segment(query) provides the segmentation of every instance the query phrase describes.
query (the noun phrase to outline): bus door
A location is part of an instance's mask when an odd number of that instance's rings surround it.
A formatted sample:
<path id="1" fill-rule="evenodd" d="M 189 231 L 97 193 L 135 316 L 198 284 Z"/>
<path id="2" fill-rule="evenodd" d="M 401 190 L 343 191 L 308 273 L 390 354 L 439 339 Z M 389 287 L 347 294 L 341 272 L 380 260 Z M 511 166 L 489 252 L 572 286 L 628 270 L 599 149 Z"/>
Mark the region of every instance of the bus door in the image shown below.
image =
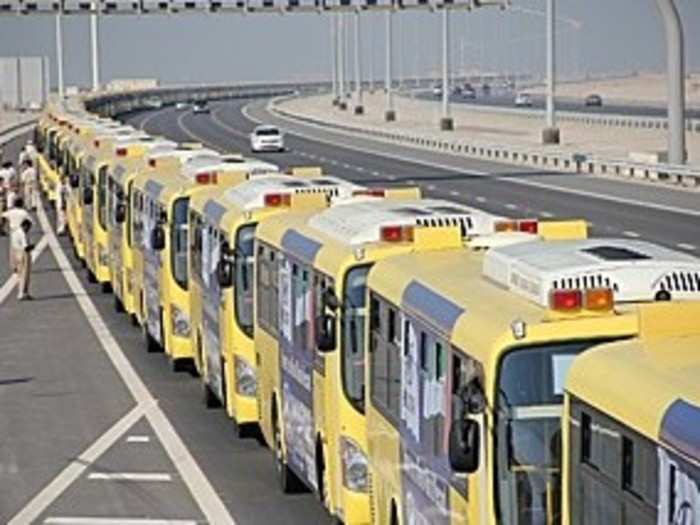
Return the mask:
<path id="1" fill-rule="evenodd" d="M 160 297 L 160 276 L 161 258 L 160 251 L 153 249 L 152 244 L 152 231 L 161 224 L 161 209 L 149 195 L 146 200 L 143 212 L 143 262 L 144 268 L 143 281 L 145 305 L 146 329 L 151 337 L 162 347 L 164 343 L 162 335 Z"/>
<path id="2" fill-rule="evenodd" d="M 209 224 L 204 224 L 202 228 L 201 271 L 203 342 L 203 352 L 206 358 L 206 381 L 212 391 L 221 402 L 225 403 L 220 330 L 220 309 L 222 301 L 222 295 L 217 276 L 217 265 L 221 258 L 222 248 L 225 238 L 223 234 Z"/>
<path id="3" fill-rule="evenodd" d="M 288 464 L 307 485 L 315 490 L 317 486 L 315 462 L 315 450 L 312 382 L 315 351 L 313 324 L 314 317 L 313 313 L 312 272 L 306 265 L 285 253 L 280 253 L 278 280 L 279 302 L 279 343 L 281 390 L 284 433 Z"/>

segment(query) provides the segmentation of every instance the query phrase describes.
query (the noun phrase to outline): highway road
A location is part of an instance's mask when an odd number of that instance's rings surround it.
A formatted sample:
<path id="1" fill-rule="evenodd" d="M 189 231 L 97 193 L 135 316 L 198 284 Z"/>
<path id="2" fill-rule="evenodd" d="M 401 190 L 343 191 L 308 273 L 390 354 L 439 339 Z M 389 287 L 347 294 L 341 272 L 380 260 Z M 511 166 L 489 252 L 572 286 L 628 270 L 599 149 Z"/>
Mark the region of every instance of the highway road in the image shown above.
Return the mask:
<path id="1" fill-rule="evenodd" d="M 556 97 L 556 109 L 562 111 L 596 114 L 612 114 L 616 115 L 665 118 L 667 114 L 666 108 L 661 105 L 653 105 L 640 103 L 633 105 L 625 105 L 617 103 L 609 103 L 603 98 L 603 107 L 585 106 L 583 99 L 577 99 L 569 97 Z M 522 110 L 535 109 L 545 110 L 546 100 L 545 95 L 531 94 L 533 105 L 529 108 L 516 108 L 514 102 L 516 91 L 494 90 L 488 96 L 479 88 L 476 99 L 467 99 L 459 95 L 450 95 L 450 101 L 454 103 L 479 107 L 497 107 Z M 440 102 L 442 97 L 436 97 L 431 90 L 414 92 L 416 98 Z M 686 118 L 700 118 L 700 109 L 686 109 Z M 530 92 L 524 88 L 521 92 Z"/>
<path id="2" fill-rule="evenodd" d="M 41 523 L 57 525 L 103 525 L 131 523 L 193 525 L 203 522 L 249 524 L 323 524 L 332 522 L 311 493 L 283 496 L 276 486 L 271 453 L 254 438 L 240 439 L 222 410 L 205 410 L 199 380 L 186 373 L 172 373 L 164 355 L 146 353 L 141 333 L 124 316 L 113 311 L 113 298 L 87 282 L 66 238 L 55 239 L 49 228 L 55 219 L 50 211 L 46 222 L 38 217 L 33 240 L 45 247 L 38 257 L 33 275 L 34 302 L 16 303 L 13 294 L 4 293 L 7 274 L 0 275 L 0 356 L 0 402 L 3 406 L 0 442 L 0 523 Z M 294 165 L 321 165 L 326 172 L 369 185 L 419 184 L 428 195 L 451 199 L 507 216 L 583 217 L 592 223 L 594 235 L 640 237 L 696 253 L 700 228 L 700 204 L 697 193 L 591 176 L 547 173 L 384 144 L 302 124 L 282 121 L 267 112 L 266 101 L 212 102 L 212 115 L 195 115 L 170 108 L 130 115 L 126 120 L 155 134 L 165 135 L 179 141 L 201 141 L 222 151 L 248 151 L 247 134 L 259 120 L 285 125 L 288 152 L 258 155 L 283 167 Z M 0 238 L 0 252 L 5 253 L 7 238 Z"/>
<path id="3" fill-rule="evenodd" d="M 286 129 L 288 152 L 257 155 L 283 167 L 294 165 L 321 165 L 326 172 L 368 185 L 421 185 L 425 194 L 449 199 L 507 216 L 532 217 L 586 218 L 591 225 L 593 235 L 647 239 L 673 248 L 699 253 L 700 201 L 696 192 L 596 176 L 552 173 L 419 150 L 346 135 L 326 129 L 280 119 L 267 111 L 265 101 L 230 101 L 211 104 L 212 113 L 195 115 L 188 111 L 179 112 L 172 108 L 130 117 L 129 121 L 151 132 L 166 135 L 178 140 L 200 141 L 221 151 L 250 153 L 247 136 L 257 122 L 275 123 Z"/>

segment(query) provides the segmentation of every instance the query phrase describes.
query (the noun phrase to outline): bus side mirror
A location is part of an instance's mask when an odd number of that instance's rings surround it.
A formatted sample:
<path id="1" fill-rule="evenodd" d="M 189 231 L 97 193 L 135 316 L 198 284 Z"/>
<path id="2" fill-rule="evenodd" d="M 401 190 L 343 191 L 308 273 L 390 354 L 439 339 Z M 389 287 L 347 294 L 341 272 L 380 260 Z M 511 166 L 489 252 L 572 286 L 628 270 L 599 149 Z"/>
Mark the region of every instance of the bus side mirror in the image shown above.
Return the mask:
<path id="1" fill-rule="evenodd" d="M 82 199 L 84 205 L 92 205 L 93 203 L 93 189 L 89 187 L 83 188 Z"/>
<path id="2" fill-rule="evenodd" d="M 77 175 L 71 175 L 69 178 L 69 183 L 71 188 L 75 189 L 79 188 L 80 184 L 79 176 Z"/>
<path id="3" fill-rule="evenodd" d="M 157 251 L 162 251 L 165 247 L 165 234 L 164 230 L 162 226 L 156 226 L 151 232 L 151 248 Z"/>
<path id="4" fill-rule="evenodd" d="M 218 262 L 216 272 L 218 284 L 221 289 L 229 288 L 233 286 L 233 268 L 231 262 L 227 260 L 222 257 Z"/>
<path id="5" fill-rule="evenodd" d="M 316 317 L 316 346 L 319 352 L 326 353 L 334 351 L 336 347 L 336 317 L 332 314 L 325 314 L 325 313 Z"/>
<path id="6" fill-rule="evenodd" d="M 455 473 L 466 474 L 477 472 L 479 465 L 480 439 L 480 424 L 471 419 L 458 419 L 453 422 L 450 429 L 449 440 L 449 459 L 451 468 Z"/>
<path id="7" fill-rule="evenodd" d="M 121 224 L 125 222 L 126 216 L 126 208 L 125 204 L 121 203 L 123 204 L 118 204 L 116 205 L 115 214 L 115 219 L 116 223 Z"/>

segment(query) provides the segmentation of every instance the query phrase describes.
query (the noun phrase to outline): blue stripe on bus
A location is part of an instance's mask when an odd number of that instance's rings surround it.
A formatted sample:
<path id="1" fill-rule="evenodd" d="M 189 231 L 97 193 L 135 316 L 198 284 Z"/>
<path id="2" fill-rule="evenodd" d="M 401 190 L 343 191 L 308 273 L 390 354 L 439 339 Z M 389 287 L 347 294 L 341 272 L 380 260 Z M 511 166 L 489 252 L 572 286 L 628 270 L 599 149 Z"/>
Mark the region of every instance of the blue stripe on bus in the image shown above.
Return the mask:
<path id="1" fill-rule="evenodd" d="M 680 398 L 672 403 L 665 413 L 661 423 L 660 434 L 661 441 L 682 453 L 696 460 L 700 460 L 700 407 L 689 403 Z"/>
<path id="2" fill-rule="evenodd" d="M 432 323 L 446 334 L 450 334 L 459 317 L 464 313 L 464 309 L 454 303 L 431 290 L 417 281 L 412 281 L 403 292 L 401 305 L 419 314 L 425 320 Z"/>
<path id="3" fill-rule="evenodd" d="M 218 225 L 221 219 L 226 212 L 226 208 L 217 202 L 213 200 L 208 200 L 205 205 L 203 210 L 206 217 L 210 218 L 214 222 Z"/>
<path id="4" fill-rule="evenodd" d="M 281 244 L 285 251 L 299 259 L 303 262 L 309 263 L 313 263 L 316 255 L 321 248 L 321 244 L 301 234 L 294 230 L 288 230 L 283 236 Z"/>
<path id="5" fill-rule="evenodd" d="M 147 181 L 145 187 L 145 191 L 152 199 L 157 200 L 160 194 L 164 187 L 163 185 L 155 181 Z"/>

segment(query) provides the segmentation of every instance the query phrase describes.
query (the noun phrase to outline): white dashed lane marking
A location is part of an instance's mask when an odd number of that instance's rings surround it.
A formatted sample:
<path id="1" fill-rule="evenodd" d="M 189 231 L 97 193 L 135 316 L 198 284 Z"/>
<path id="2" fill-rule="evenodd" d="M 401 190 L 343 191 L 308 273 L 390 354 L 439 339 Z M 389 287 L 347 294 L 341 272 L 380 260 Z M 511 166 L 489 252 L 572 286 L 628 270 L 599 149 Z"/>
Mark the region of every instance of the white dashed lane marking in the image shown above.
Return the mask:
<path id="1" fill-rule="evenodd" d="M 683 250 L 690 251 L 694 251 L 698 248 L 694 245 L 686 243 L 680 243 L 676 245 L 678 246 L 677 247 Z"/>
<path id="2" fill-rule="evenodd" d="M 124 481 L 147 482 L 167 482 L 172 481 L 172 475 L 165 473 L 135 473 L 125 472 L 121 473 L 93 472 L 88 475 L 87 479 L 91 480 L 110 481 Z"/>
<path id="3" fill-rule="evenodd" d="M 132 435 L 127 437 L 127 443 L 146 443 L 150 442 L 150 438 L 149 436 L 137 435 Z"/>
<path id="4" fill-rule="evenodd" d="M 623 231 L 623 235 L 624 235 L 631 238 L 639 238 L 640 236 L 640 234 L 636 232 L 632 231 Z"/>

